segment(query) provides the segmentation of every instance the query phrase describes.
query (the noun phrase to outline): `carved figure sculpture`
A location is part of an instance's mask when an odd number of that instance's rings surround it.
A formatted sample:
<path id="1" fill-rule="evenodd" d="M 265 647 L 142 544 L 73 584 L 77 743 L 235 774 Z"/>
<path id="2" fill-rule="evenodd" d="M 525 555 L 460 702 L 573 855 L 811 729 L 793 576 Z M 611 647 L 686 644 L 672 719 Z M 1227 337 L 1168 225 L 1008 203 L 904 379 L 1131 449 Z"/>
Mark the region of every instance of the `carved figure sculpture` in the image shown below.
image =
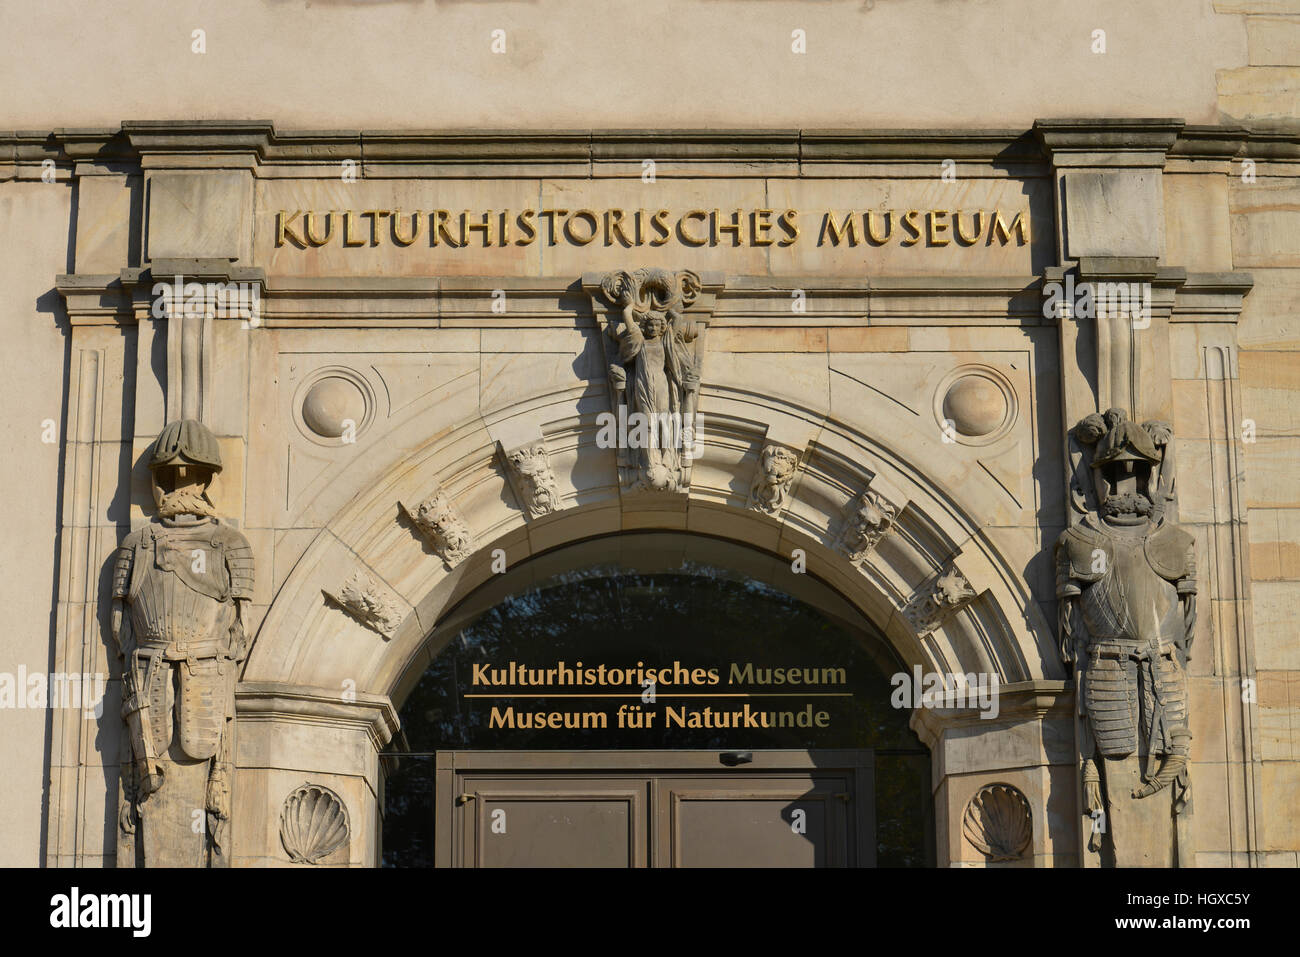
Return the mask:
<path id="1" fill-rule="evenodd" d="M 1170 426 L 1156 421 L 1136 426 L 1121 409 L 1110 409 L 1103 416 L 1090 414 L 1072 430 L 1076 467 L 1092 476 L 1076 476 L 1075 489 L 1083 494 L 1088 513 L 1059 537 L 1055 549 L 1057 594 L 1060 601 L 1060 638 L 1063 661 L 1075 668 L 1083 731 L 1080 752 L 1085 811 L 1094 819 L 1088 849 L 1106 852 L 1116 865 L 1169 865 L 1179 862 L 1170 821 L 1184 809 L 1189 793 L 1188 764 L 1190 740 L 1186 667 L 1195 630 L 1195 552 L 1193 536 L 1164 517 L 1174 498 Z"/>
<path id="2" fill-rule="evenodd" d="M 608 377 L 614 402 L 625 412 L 633 436 L 619 454 L 623 485 L 635 489 L 674 491 L 689 485 L 689 455 L 683 456 L 693 445 L 700 376 L 698 356 L 691 345 L 698 336 L 693 324 L 684 318 L 684 310 L 694 302 L 700 291 L 700 278 L 691 271 L 672 272 L 657 268 L 643 268 L 631 273 L 624 271 L 611 272 L 602 279 L 602 292 L 621 314 L 604 328 L 617 350 L 608 360 Z"/>
<path id="3" fill-rule="evenodd" d="M 749 508 L 771 515 L 777 513 L 785 506 L 789 491 L 799 460 L 795 453 L 779 446 L 769 445 L 761 451 L 758 472 L 751 486 L 749 501 Z"/>
<path id="4" fill-rule="evenodd" d="M 222 468 L 217 441 L 207 428 L 193 419 L 170 422 L 155 441 L 149 462 L 158 517 L 127 535 L 116 553 L 112 583 L 111 629 L 123 667 L 123 717 L 131 750 L 122 761 L 118 866 L 229 866 L 235 682 L 250 645 L 243 628 L 244 608 L 253 596 L 253 558 L 245 536 L 216 519 L 208 490 L 213 477 Z"/>

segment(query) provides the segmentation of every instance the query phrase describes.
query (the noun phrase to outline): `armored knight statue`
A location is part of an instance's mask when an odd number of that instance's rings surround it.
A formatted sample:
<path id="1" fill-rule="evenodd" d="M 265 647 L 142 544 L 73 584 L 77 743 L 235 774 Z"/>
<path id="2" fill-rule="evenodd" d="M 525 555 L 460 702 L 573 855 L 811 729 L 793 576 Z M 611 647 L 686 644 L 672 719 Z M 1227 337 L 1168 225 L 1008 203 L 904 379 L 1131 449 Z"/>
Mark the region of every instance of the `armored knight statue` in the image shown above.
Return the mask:
<path id="1" fill-rule="evenodd" d="M 696 337 L 694 327 L 682 314 L 700 292 L 700 278 L 690 271 L 674 272 L 653 267 L 632 272 L 618 271 L 603 277 L 602 292 L 622 314 L 604 330 L 618 349 L 608 363 L 609 384 L 617 406 L 627 408 L 629 447 L 619 452 L 624 484 L 636 490 L 675 491 L 689 483 L 684 454 L 693 442 L 695 410 L 701 374 L 692 344 Z"/>
<path id="2" fill-rule="evenodd" d="M 1088 848 L 1116 866 L 1171 866 L 1187 863 L 1186 830 L 1177 824 L 1189 798 L 1189 743 L 1187 666 L 1195 627 L 1195 553 L 1193 536 L 1165 516 L 1175 500 L 1171 430 L 1162 422 L 1132 423 L 1122 409 L 1085 417 L 1071 432 L 1075 491 L 1085 515 L 1057 539 L 1055 559 L 1062 657 L 1075 671 L 1081 722 L 1080 758 L 1085 812 L 1091 819 Z"/>
<path id="3" fill-rule="evenodd" d="M 208 867 L 229 865 L 234 699 L 237 672 L 250 646 L 243 627 L 245 605 L 252 598 L 253 566 L 250 545 L 241 533 L 217 519 L 207 490 L 222 467 L 217 440 L 201 422 L 186 420 L 168 423 L 153 446 L 149 463 L 157 515 L 154 521 L 129 533 L 117 551 L 112 584 L 112 631 L 122 663 L 124 719 L 130 748 L 123 753 L 118 848 L 118 866 Z"/>

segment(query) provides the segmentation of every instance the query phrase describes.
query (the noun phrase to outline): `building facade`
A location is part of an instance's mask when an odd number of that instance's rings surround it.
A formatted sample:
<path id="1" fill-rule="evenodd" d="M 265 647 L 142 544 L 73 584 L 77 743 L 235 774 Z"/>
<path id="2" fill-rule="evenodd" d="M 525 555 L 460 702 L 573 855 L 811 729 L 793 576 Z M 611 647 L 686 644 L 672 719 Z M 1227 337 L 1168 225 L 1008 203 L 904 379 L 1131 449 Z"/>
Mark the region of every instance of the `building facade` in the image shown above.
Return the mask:
<path id="1" fill-rule="evenodd" d="M 13 639 L 9 715 L 15 775 L 4 813 L 22 839 L 4 863 L 59 866 L 235 866 L 804 864 L 1087 867 L 1296 865 L 1300 655 L 1292 623 L 1300 603 L 1295 419 L 1299 143 L 1293 84 L 1300 7 L 1241 2 L 1199 12 L 1217 50 L 1249 37 L 1245 64 L 1219 71 L 1211 107 L 1041 111 L 975 127 L 837 123 L 468 130 L 306 128 L 247 120 L 134 121 L 6 135 L 4 201 L 12 256 L 6 316 L 34 366 L 14 373 L 15 442 L 35 464 L 8 478 L 18 532 L 11 549 L 26 637 Z"/>

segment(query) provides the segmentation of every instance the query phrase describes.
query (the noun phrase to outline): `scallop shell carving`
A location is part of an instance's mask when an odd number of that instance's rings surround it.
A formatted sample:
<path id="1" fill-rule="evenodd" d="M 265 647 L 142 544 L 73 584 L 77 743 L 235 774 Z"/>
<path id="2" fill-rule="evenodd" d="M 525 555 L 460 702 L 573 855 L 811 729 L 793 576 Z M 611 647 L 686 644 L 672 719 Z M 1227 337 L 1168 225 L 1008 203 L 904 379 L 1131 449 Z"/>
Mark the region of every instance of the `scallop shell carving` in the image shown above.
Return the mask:
<path id="1" fill-rule="evenodd" d="M 1017 788 L 1004 784 L 993 784 L 982 788 L 968 801 L 963 818 L 963 832 L 967 839 L 991 861 L 1007 861 L 1021 859 L 1032 840 L 1032 812 L 1027 799 Z"/>
<path id="2" fill-rule="evenodd" d="M 285 800 L 280 817 L 280 833 L 282 842 L 292 861 L 299 863 L 316 864 L 347 842 L 350 835 L 349 815 L 343 801 L 331 790 L 319 785 L 307 783 L 293 791 Z"/>

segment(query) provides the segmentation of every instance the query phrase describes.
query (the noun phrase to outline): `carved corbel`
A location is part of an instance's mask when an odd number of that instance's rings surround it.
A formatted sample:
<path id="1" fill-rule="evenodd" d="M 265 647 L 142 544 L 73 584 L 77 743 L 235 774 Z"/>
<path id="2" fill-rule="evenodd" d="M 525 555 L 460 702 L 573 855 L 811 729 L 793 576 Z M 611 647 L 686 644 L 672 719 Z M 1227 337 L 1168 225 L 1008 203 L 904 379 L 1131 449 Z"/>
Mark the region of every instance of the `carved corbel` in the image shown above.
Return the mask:
<path id="1" fill-rule="evenodd" d="M 749 509 L 772 515 L 780 513 L 788 503 L 790 488 L 800 461 L 798 453 L 778 445 L 766 445 L 759 456 L 759 468 L 751 486 L 747 505 Z"/>
<path id="2" fill-rule="evenodd" d="M 435 487 L 434 491 L 416 506 L 412 507 L 402 502 L 398 503 L 416 529 L 450 568 L 455 567 L 473 552 L 473 535 L 461 514 L 441 488 Z"/>
<path id="3" fill-rule="evenodd" d="M 898 508 L 873 489 L 869 487 L 851 501 L 846 509 L 836 547 L 851 562 L 858 563 L 864 560 L 867 555 L 892 528 L 898 513 Z"/>
<path id="4" fill-rule="evenodd" d="M 402 621 L 401 601 L 389 589 L 363 570 L 357 568 L 341 587 L 335 590 L 322 589 L 329 600 L 363 625 L 379 634 L 386 640 L 391 640 Z"/>
<path id="5" fill-rule="evenodd" d="M 560 505 L 559 492 L 555 476 L 549 461 L 549 455 L 542 441 L 536 441 L 511 450 L 502 449 L 502 456 L 518 500 L 529 518 L 536 519 L 557 510 Z"/>
<path id="6" fill-rule="evenodd" d="M 903 615 L 919 637 L 935 632 L 953 613 L 968 605 L 978 594 L 964 576 L 955 567 L 951 566 L 914 593 L 902 610 Z"/>

